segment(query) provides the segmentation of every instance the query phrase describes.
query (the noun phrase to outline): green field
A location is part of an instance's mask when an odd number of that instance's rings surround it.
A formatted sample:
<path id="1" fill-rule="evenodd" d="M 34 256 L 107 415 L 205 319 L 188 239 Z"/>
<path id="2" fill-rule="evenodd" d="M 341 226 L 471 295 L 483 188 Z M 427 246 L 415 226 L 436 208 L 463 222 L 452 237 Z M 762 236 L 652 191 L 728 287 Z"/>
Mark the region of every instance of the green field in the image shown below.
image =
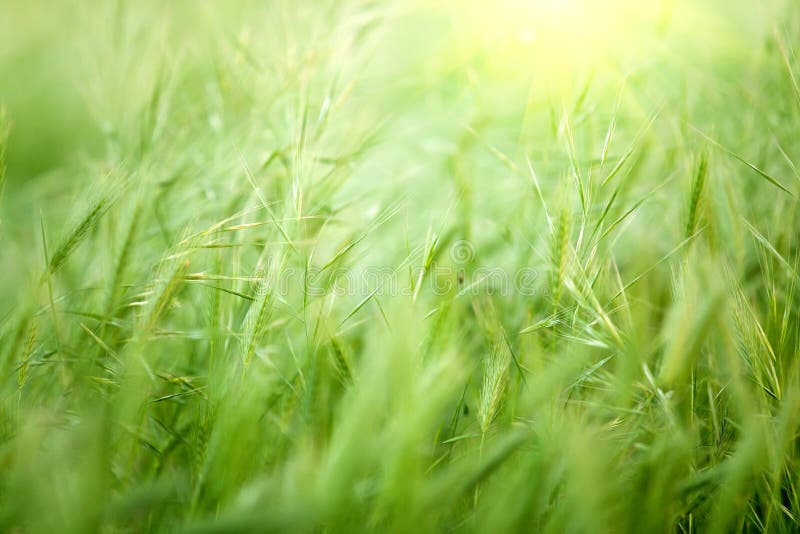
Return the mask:
<path id="1" fill-rule="evenodd" d="M 0 532 L 679 532 L 799 532 L 800 526 L 800 4 L 797 0 L 230 0 L 0 0 Z"/>

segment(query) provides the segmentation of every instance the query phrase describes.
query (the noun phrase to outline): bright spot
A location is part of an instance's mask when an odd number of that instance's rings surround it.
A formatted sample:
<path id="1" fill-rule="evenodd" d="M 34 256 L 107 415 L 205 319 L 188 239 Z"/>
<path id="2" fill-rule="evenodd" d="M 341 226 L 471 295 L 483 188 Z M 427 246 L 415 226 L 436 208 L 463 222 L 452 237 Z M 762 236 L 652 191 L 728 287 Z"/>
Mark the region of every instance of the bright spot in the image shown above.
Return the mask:
<path id="1" fill-rule="evenodd" d="M 680 0 L 565 0 L 451 0 L 449 5 L 454 18 L 459 52 L 474 56 L 480 53 L 494 69 L 513 70 L 528 68 L 554 76 L 582 67 L 615 67 L 625 70 L 627 64 L 646 57 L 664 33 L 674 3 Z"/>

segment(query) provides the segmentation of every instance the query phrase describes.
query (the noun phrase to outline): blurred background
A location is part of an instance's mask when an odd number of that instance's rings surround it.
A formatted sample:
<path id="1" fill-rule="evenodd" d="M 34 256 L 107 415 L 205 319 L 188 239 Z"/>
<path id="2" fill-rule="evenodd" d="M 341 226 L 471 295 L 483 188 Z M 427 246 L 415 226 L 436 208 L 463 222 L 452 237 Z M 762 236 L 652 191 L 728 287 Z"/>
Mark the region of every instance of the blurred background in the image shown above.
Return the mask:
<path id="1" fill-rule="evenodd" d="M 298 130 L 302 106 L 324 107 L 330 88 L 347 92 L 346 104 L 362 131 L 379 128 L 380 150 L 367 153 L 341 191 L 343 196 L 377 186 L 444 214 L 466 186 L 495 233 L 497 218 L 515 198 L 520 183 L 516 179 L 458 180 L 462 172 L 496 175 L 504 164 L 481 148 L 489 145 L 521 166 L 533 161 L 549 189 L 557 186 L 568 164 L 562 138 L 565 113 L 573 123 L 575 148 L 581 151 L 605 135 L 610 116 L 620 110 L 619 139 L 632 138 L 658 113 L 651 135 L 654 143 L 639 164 L 665 167 L 675 163 L 657 158 L 697 139 L 689 124 L 718 136 L 731 150 L 748 152 L 749 139 L 735 130 L 743 126 L 750 133 L 779 126 L 780 116 L 793 111 L 769 97 L 772 86 L 786 89 L 786 71 L 774 51 L 798 23 L 790 1 L 660 0 L 654 2 L 574 0 L 502 0 L 495 2 L 433 0 L 296 2 L 287 0 L 226 2 L 30 1 L 2 0 L 0 7 L 0 98 L 10 130 L 2 227 L 5 238 L 4 269 L 13 281 L 42 259 L 36 248 L 41 220 L 58 227 L 110 169 L 139 167 L 156 137 L 166 141 L 172 133 L 206 136 L 190 149 L 196 158 L 213 158 L 207 147 L 215 132 L 240 151 L 258 135 L 256 151 L 269 153 L 288 132 Z M 412 233 L 425 232 L 431 219 L 412 217 Z M 164 174 L 187 154 L 158 163 Z M 473 150 L 472 159 L 459 156 Z"/>

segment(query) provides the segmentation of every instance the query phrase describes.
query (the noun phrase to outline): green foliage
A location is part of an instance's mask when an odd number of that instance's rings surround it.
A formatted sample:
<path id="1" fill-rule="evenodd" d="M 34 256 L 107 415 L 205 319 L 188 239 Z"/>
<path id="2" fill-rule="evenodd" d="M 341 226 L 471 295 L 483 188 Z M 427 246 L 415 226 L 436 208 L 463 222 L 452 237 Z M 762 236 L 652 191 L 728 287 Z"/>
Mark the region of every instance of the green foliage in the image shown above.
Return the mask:
<path id="1" fill-rule="evenodd" d="M 0 75 L 0 481 L 0 532 L 210 531 L 377 532 L 792 532 L 800 530 L 800 172 L 800 9 L 795 1 L 708 0 L 661 2 L 534 1 L 550 16 L 536 34 L 524 1 L 354 0 L 59 2 L 0 0 Z M 596 7 L 566 15 L 570 4 Z M 619 4 L 635 13 L 625 23 Z"/>

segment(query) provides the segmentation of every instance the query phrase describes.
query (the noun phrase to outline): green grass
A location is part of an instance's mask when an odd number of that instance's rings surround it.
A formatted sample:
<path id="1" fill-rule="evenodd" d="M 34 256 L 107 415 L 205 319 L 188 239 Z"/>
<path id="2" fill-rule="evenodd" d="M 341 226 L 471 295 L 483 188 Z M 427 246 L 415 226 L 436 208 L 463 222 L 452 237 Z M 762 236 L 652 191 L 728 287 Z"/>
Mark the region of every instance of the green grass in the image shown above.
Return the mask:
<path id="1" fill-rule="evenodd" d="M 599 3 L 571 12 L 552 0 L 539 19 L 517 0 L 289 0 L 213 2 L 0 0 L 0 296 L 0 532 L 211 531 L 380 532 L 794 532 L 800 530 L 800 88 L 800 6 L 793 0 L 718 0 Z"/>

